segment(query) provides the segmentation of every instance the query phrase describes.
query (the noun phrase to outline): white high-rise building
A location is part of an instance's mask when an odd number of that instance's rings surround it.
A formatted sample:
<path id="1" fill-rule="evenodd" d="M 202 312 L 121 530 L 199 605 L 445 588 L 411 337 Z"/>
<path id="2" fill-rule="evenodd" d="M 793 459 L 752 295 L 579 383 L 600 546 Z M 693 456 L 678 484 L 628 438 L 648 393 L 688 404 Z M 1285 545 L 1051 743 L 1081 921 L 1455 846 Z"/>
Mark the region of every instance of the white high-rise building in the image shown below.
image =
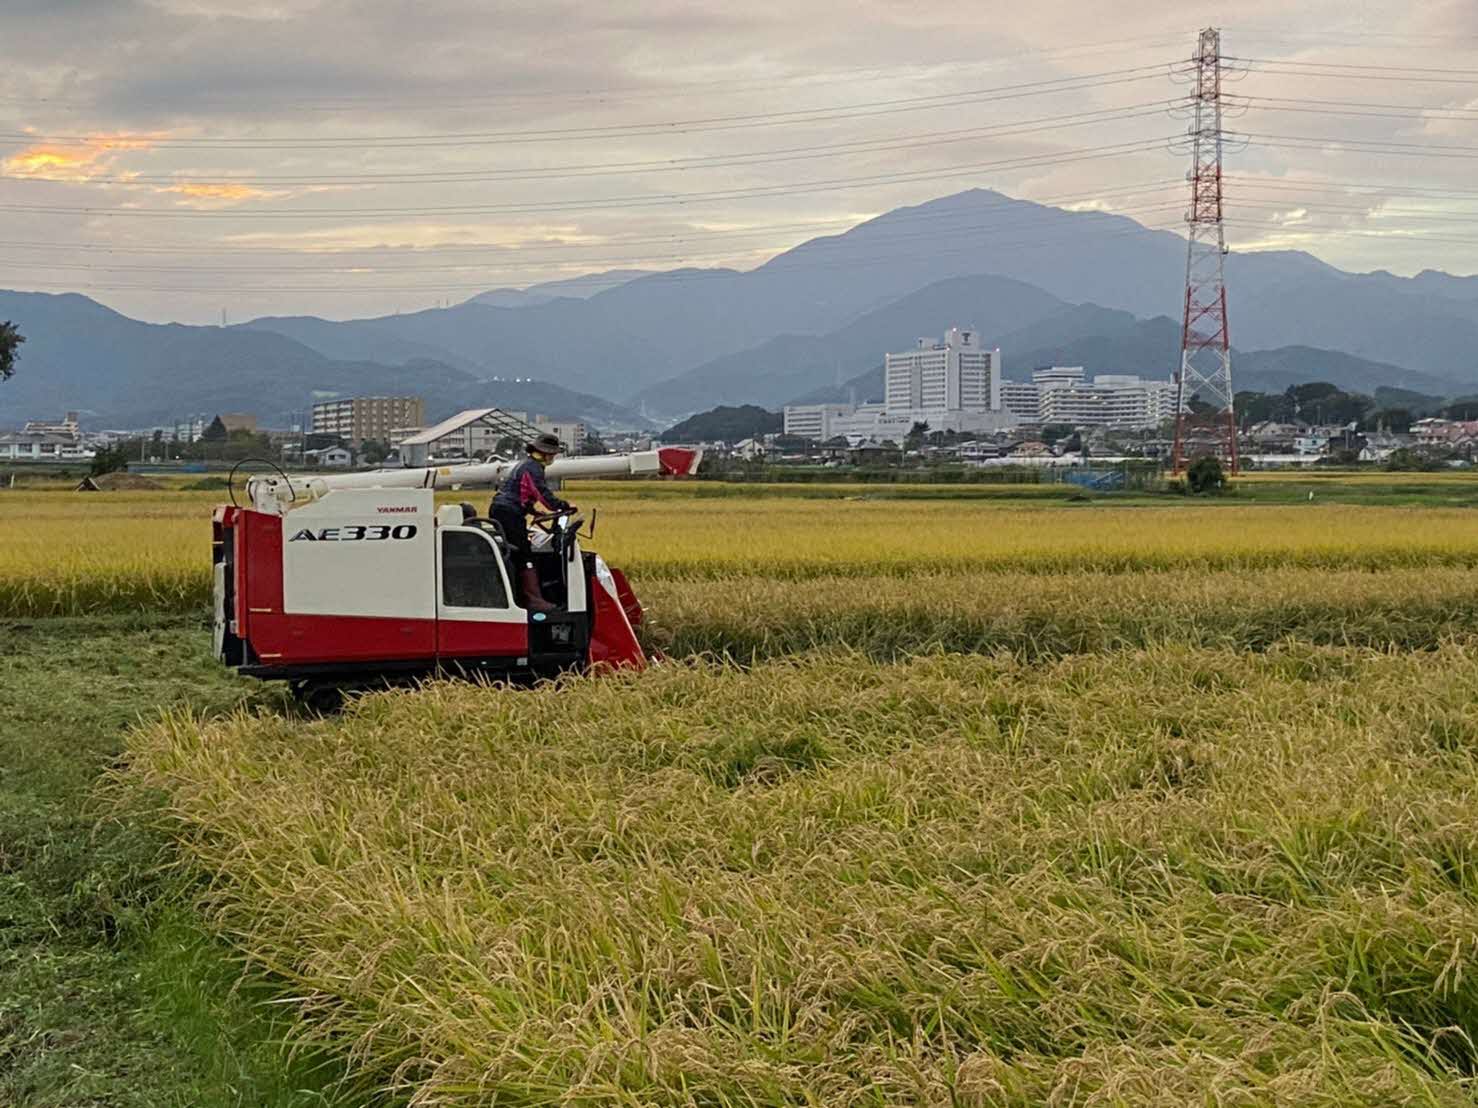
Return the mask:
<path id="1" fill-rule="evenodd" d="M 1111 374 L 1099 375 L 1088 382 L 1082 367 L 1050 367 L 1034 370 L 1032 383 L 1004 382 L 1003 392 L 1006 409 L 1023 420 L 1078 426 L 1101 426 L 1120 429 L 1149 429 L 1174 416 L 1175 388 L 1173 381 L 1146 380 L 1134 375 Z"/>
<path id="2" fill-rule="evenodd" d="M 920 338 L 914 350 L 886 354 L 884 406 L 889 411 L 1000 411 L 1000 349 L 988 350 L 981 348 L 978 332 L 953 326 L 940 341 Z"/>
<path id="3" fill-rule="evenodd" d="M 1015 425 L 1016 418 L 1001 407 L 1001 350 L 983 348 L 977 331 L 953 327 L 938 341 L 921 337 L 913 350 L 885 354 L 884 397 L 882 404 L 786 406 L 784 426 L 786 433 L 821 441 L 840 436 L 848 438 L 890 438 L 900 443 L 915 423 L 927 424 L 931 431 L 978 432 L 999 430 Z"/>

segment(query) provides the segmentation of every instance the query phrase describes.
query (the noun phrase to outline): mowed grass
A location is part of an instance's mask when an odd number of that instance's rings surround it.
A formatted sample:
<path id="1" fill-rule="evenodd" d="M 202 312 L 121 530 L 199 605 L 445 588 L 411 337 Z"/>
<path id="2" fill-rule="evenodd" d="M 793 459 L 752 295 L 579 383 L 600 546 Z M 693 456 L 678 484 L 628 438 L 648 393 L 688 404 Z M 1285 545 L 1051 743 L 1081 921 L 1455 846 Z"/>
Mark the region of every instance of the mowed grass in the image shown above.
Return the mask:
<path id="1" fill-rule="evenodd" d="M 1175 646 L 1076 655 L 1049 662 L 943 653 L 888 665 L 827 651 L 743 668 L 703 662 L 513 691 L 457 683 L 367 697 L 338 718 L 307 724 L 264 714 L 211 722 L 178 714 L 134 734 L 126 783 L 166 797 L 160 819 L 210 885 L 202 903 L 210 921 L 300 1005 L 303 1038 L 331 1044 L 380 1086 L 426 1104 L 895 1105 L 1471 1104 L 1478 1028 L 1478 652 L 1456 643 L 1410 653 L 1286 644 L 1260 652 Z"/>
<path id="2" fill-rule="evenodd" d="M 1259 568 L 1374 569 L 1478 565 L 1478 524 L 1468 508 L 1370 507 L 1315 503 L 1232 505 L 1174 502 L 1161 506 L 1017 501 L 1012 497 L 945 500 L 933 488 L 928 499 L 819 499 L 737 494 L 727 485 L 723 496 L 706 495 L 701 483 L 573 483 L 568 494 L 585 508 L 600 510 L 592 546 L 629 573 L 640 592 L 649 582 L 751 579 L 797 580 L 841 576 L 911 576 L 941 572 L 1055 574 Z M 221 494 L 177 492 L 87 494 L 13 491 L 0 494 L 0 617 L 32 618 L 119 612 L 195 612 L 209 605 L 210 515 Z M 484 504 L 484 490 L 444 495 Z"/>
<path id="3" fill-rule="evenodd" d="M 229 948 L 208 933 L 168 871 L 169 840 L 97 802 L 92 790 L 99 774 L 117 758 L 128 728 L 172 705 L 214 715 L 244 704 L 280 706 L 281 694 L 230 676 L 210 659 L 209 634 L 197 621 L 96 617 L 0 625 L 0 1084 L 0 1106 L 18 1108 L 326 1108 L 364 1104 L 361 1090 L 338 1083 L 343 1070 L 318 1058 L 287 1058 L 277 1043 L 289 1018 L 268 985 L 242 982 Z"/>

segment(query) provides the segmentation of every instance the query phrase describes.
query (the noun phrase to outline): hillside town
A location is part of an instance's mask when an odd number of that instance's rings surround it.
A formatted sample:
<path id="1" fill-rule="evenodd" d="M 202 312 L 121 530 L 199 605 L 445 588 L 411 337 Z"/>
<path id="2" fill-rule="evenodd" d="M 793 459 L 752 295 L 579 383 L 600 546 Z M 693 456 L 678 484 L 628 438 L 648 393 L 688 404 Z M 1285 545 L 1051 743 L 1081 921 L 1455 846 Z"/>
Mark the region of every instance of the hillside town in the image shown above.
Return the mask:
<path id="1" fill-rule="evenodd" d="M 1001 348 L 986 348 L 977 330 L 953 326 L 940 338 L 919 338 L 911 349 L 883 353 L 878 400 L 790 404 L 777 414 L 756 406 L 728 409 L 735 417 L 715 423 L 701 412 L 664 432 L 632 427 L 595 428 L 580 420 L 492 407 L 465 409 L 430 423 L 425 398 L 413 395 L 337 397 L 314 404 L 309 412 L 283 414 L 281 427 L 264 427 L 255 413 L 231 412 L 185 416 L 169 425 L 127 430 L 90 430 L 75 409 L 54 420 L 30 420 L 18 431 L 0 433 L 0 462 L 90 465 L 109 457 L 113 467 L 207 469 L 252 455 L 307 469 L 414 466 L 508 455 L 526 438 L 550 432 L 573 454 L 648 448 L 655 439 L 703 446 L 715 461 L 840 467 L 954 464 L 966 467 L 1058 467 L 1128 461 L 1163 462 L 1169 458 L 1176 414 L 1176 381 L 1124 373 L 1089 375 L 1082 366 L 1037 366 L 1025 380 L 1005 378 Z M 1241 464 L 1250 468 L 1366 464 L 1405 468 L 1470 465 L 1478 443 L 1478 406 L 1424 397 L 1428 410 L 1396 407 L 1328 385 L 1291 386 L 1284 394 L 1238 393 L 1238 444 Z"/>

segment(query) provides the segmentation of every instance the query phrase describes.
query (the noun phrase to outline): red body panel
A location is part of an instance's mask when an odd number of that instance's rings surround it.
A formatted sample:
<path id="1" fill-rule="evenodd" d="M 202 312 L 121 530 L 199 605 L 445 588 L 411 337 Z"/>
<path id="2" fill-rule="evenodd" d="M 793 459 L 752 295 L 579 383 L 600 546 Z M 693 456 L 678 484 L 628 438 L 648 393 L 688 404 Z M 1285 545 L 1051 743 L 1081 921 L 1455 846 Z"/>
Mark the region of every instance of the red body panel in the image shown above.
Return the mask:
<path id="1" fill-rule="evenodd" d="M 697 449 L 678 447 L 661 447 L 657 452 L 663 475 L 674 476 L 688 476 L 694 473 L 703 453 Z"/>
<path id="2" fill-rule="evenodd" d="M 641 626 L 644 618 L 644 610 L 636 597 L 623 572 L 610 566 L 610 573 L 617 587 L 618 596 L 630 624 L 633 628 Z"/>
<path id="3" fill-rule="evenodd" d="M 256 614 L 252 616 L 250 642 L 262 662 L 271 665 L 431 659 L 436 655 L 437 621 L 370 617 L 282 614 Z"/>
<path id="4" fill-rule="evenodd" d="M 244 639 L 255 639 L 256 622 L 259 618 L 282 615 L 283 605 L 283 579 L 282 522 L 280 518 L 249 510 L 240 512 L 237 530 L 236 591 L 239 635 Z"/>
<path id="5" fill-rule="evenodd" d="M 503 656 L 518 657 L 527 656 L 529 648 L 528 624 L 524 623 L 492 622 L 473 622 L 444 619 L 437 622 L 437 653 L 444 658 L 498 657 Z"/>
<path id="6" fill-rule="evenodd" d="M 627 618 L 621 602 L 613 596 L 597 581 L 590 592 L 592 621 L 589 651 L 589 661 L 592 666 L 645 669 L 646 658 Z"/>

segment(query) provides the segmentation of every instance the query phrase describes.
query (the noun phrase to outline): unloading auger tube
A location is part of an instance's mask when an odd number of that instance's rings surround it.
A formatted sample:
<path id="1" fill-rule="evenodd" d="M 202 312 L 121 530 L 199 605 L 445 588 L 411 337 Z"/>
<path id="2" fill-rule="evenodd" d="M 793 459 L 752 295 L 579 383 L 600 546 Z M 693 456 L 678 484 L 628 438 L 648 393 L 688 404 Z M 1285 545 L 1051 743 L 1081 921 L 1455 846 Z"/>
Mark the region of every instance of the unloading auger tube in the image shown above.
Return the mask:
<path id="1" fill-rule="evenodd" d="M 255 511 L 281 515 L 293 506 L 315 499 L 328 491 L 354 489 L 448 488 L 497 485 L 519 462 L 514 459 L 501 459 L 472 464 L 391 469 L 291 479 L 273 474 L 255 474 L 247 482 L 247 499 Z M 581 457 L 559 457 L 546 467 L 547 476 L 558 479 L 664 475 L 687 476 L 695 474 L 704 452 L 699 448 L 665 447 L 654 450 L 612 455 Z"/>

